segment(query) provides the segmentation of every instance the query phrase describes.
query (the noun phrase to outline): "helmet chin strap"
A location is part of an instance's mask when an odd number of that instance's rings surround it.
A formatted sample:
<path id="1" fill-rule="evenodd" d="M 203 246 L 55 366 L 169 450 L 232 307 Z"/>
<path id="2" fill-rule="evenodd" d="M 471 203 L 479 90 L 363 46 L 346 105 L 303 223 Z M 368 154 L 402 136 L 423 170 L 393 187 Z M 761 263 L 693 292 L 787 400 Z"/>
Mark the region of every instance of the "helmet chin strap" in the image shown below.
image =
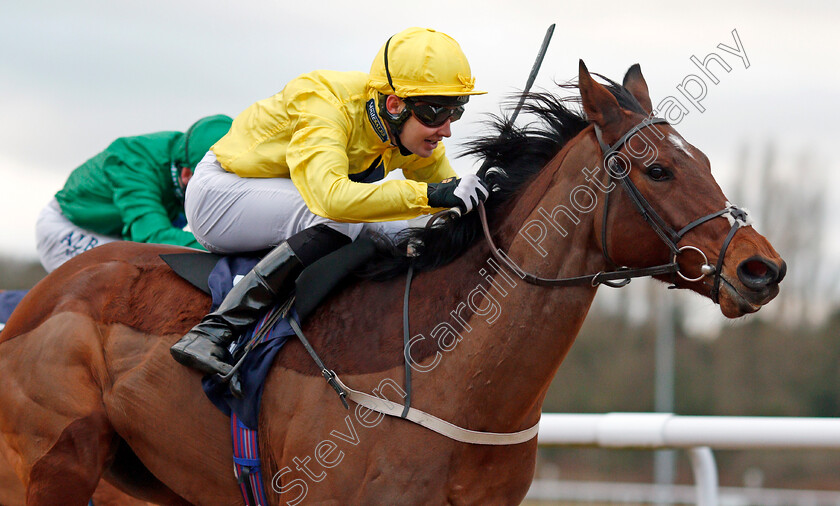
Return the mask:
<path id="1" fill-rule="evenodd" d="M 398 132 L 394 137 L 394 142 L 395 144 L 398 148 L 402 156 L 409 156 L 413 154 L 415 154 L 414 153 L 404 146 L 401 141 Z"/>
<path id="2" fill-rule="evenodd" d="M 399 114 L 394 114 L 388 111 L 386 106 L 387 96 L 380 93 L 379 100 L 379 110 L 380 116 L 384 119 L 392 139 L 392 143 L 398 147 L 401 155 L 406 156 L 414 154 L 403 145 L 400 139 L 401 128 L 411 115 L 411 113 L 406 107 Z"/>

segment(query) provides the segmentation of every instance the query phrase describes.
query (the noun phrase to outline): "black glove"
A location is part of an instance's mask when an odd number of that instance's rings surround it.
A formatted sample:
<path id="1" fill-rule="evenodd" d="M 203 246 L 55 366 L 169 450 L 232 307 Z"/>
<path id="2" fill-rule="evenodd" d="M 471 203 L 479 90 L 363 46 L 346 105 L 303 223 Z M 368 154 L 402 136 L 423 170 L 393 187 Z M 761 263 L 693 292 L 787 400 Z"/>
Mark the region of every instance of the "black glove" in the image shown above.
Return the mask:
<path id="1" fill-rule="evenodd" d="M 479 201 L 485 201 L 489 195 L 489 190 L 481 179 L 474 174 L 469 174 L 460 179 L 452 178 L 440 183 L 429 183 L 427 193 L 429 206 L 435 208 L 449 208 L 458 207 L 463 213 L 467 213 L 475 207 Z"/>

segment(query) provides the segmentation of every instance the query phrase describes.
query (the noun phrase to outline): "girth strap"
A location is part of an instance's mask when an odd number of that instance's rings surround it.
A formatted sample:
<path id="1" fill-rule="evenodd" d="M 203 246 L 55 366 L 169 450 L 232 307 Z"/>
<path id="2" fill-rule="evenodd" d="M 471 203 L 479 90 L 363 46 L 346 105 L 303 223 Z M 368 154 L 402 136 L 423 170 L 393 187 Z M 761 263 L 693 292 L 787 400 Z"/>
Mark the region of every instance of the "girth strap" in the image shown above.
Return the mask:
<path id="1" fill-rule="evenodd" d="M 262 477 L 257 431 L 249 428 L 241 422 L 235 413 L 231 411 L 231 430 L 233 450 L 234 473 L 246 506 L 262 506 L 268 504 L 265 494 L 265 488 Z"/>

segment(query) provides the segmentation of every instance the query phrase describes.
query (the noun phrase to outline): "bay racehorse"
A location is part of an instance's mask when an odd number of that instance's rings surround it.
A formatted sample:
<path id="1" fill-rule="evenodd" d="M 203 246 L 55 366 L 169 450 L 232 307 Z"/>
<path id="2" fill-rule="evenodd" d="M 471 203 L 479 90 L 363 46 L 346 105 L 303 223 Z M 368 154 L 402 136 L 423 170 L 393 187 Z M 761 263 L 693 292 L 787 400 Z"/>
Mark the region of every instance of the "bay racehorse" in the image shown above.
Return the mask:
<path id="1" fill-rule="evenodd" d="M 730 205 L 712 176 L 708 158 L 667 123 L 653 118 L 647 86 L 637 65 L 630 68 L 622 85 L 596 82 L 581 61 L 578 84 L 582 114 L 549 94 L 534 95 L 527 109 L 538 121 L 521 128 L 499 118 L 500 136 L 478 142 L 473 151 L 489 160 L 480 173 L 494 189 L 487 206 L 488 231 L 498 255 L 480 237 L 481 222 L 477 212 L 402 239 L 413 243 L 420 256 L 395 258 L 378 275 L 399 272 L 411 261 L 417 272 L 410 290 L 410 345 L 404 350 L 402 312 L 404 285 L 402 276 L 347 283 L 304 323 L 303 330 L 324 361 L 351 387 L 401 403 L 405 356 L 413 366 L 412 405 L 458 426 L 477 431 L 517 432 L 537 424 L 548 385 L 579 331 L 600 283 L 620 284 L 619 278 L 649 274 L 717 301 L 723 314 L 732 318 L 756 311 L 775 296 L 786 266 L 771 245 L 749 225 L 745 214 Z M 209 308 L 208 298 L 172 273 L 158 257 L 177 248 L 115 242 L 95 249 L 63 265 L 34 287 L 10 319 L 0 342 L 0 429 L 6 444 L 0 446 L 24 487 L 28 505 L 85 504 L 101 477 L 139 498 L 165 504 L 242 504 L 232 471 L 229 421 L 202 394 L 199 373 L 174 363 L 168 350 Z M 296 339 L 285 345 L 266 379 L 259 422 L 262 474 L 273 504 L 516 504 L 523 499 L 534 474 L 537 441 L 497 446 L 457 442 L 410 422 L 352 406 L 346 411 Z M 551 284 L 535 278 L 579 278 Z"/>

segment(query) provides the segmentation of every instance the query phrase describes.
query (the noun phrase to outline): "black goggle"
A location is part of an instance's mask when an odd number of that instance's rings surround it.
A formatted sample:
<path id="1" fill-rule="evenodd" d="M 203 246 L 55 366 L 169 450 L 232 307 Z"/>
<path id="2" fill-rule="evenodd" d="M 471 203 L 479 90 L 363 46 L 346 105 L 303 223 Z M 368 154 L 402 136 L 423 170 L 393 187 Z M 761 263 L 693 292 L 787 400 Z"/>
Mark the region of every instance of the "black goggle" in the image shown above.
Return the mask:
<path id="1" fill-rule="evenodd" d="M 405 99 L 406 108 L 425 126 L 435 128 L 441 126 L 448 120 L 454 122 L 461 118 L 464 112 L 464 106 L 453 107 L 449 106 L 440 106 L 424 103 L 418 103 L 411 100 Z"/>

